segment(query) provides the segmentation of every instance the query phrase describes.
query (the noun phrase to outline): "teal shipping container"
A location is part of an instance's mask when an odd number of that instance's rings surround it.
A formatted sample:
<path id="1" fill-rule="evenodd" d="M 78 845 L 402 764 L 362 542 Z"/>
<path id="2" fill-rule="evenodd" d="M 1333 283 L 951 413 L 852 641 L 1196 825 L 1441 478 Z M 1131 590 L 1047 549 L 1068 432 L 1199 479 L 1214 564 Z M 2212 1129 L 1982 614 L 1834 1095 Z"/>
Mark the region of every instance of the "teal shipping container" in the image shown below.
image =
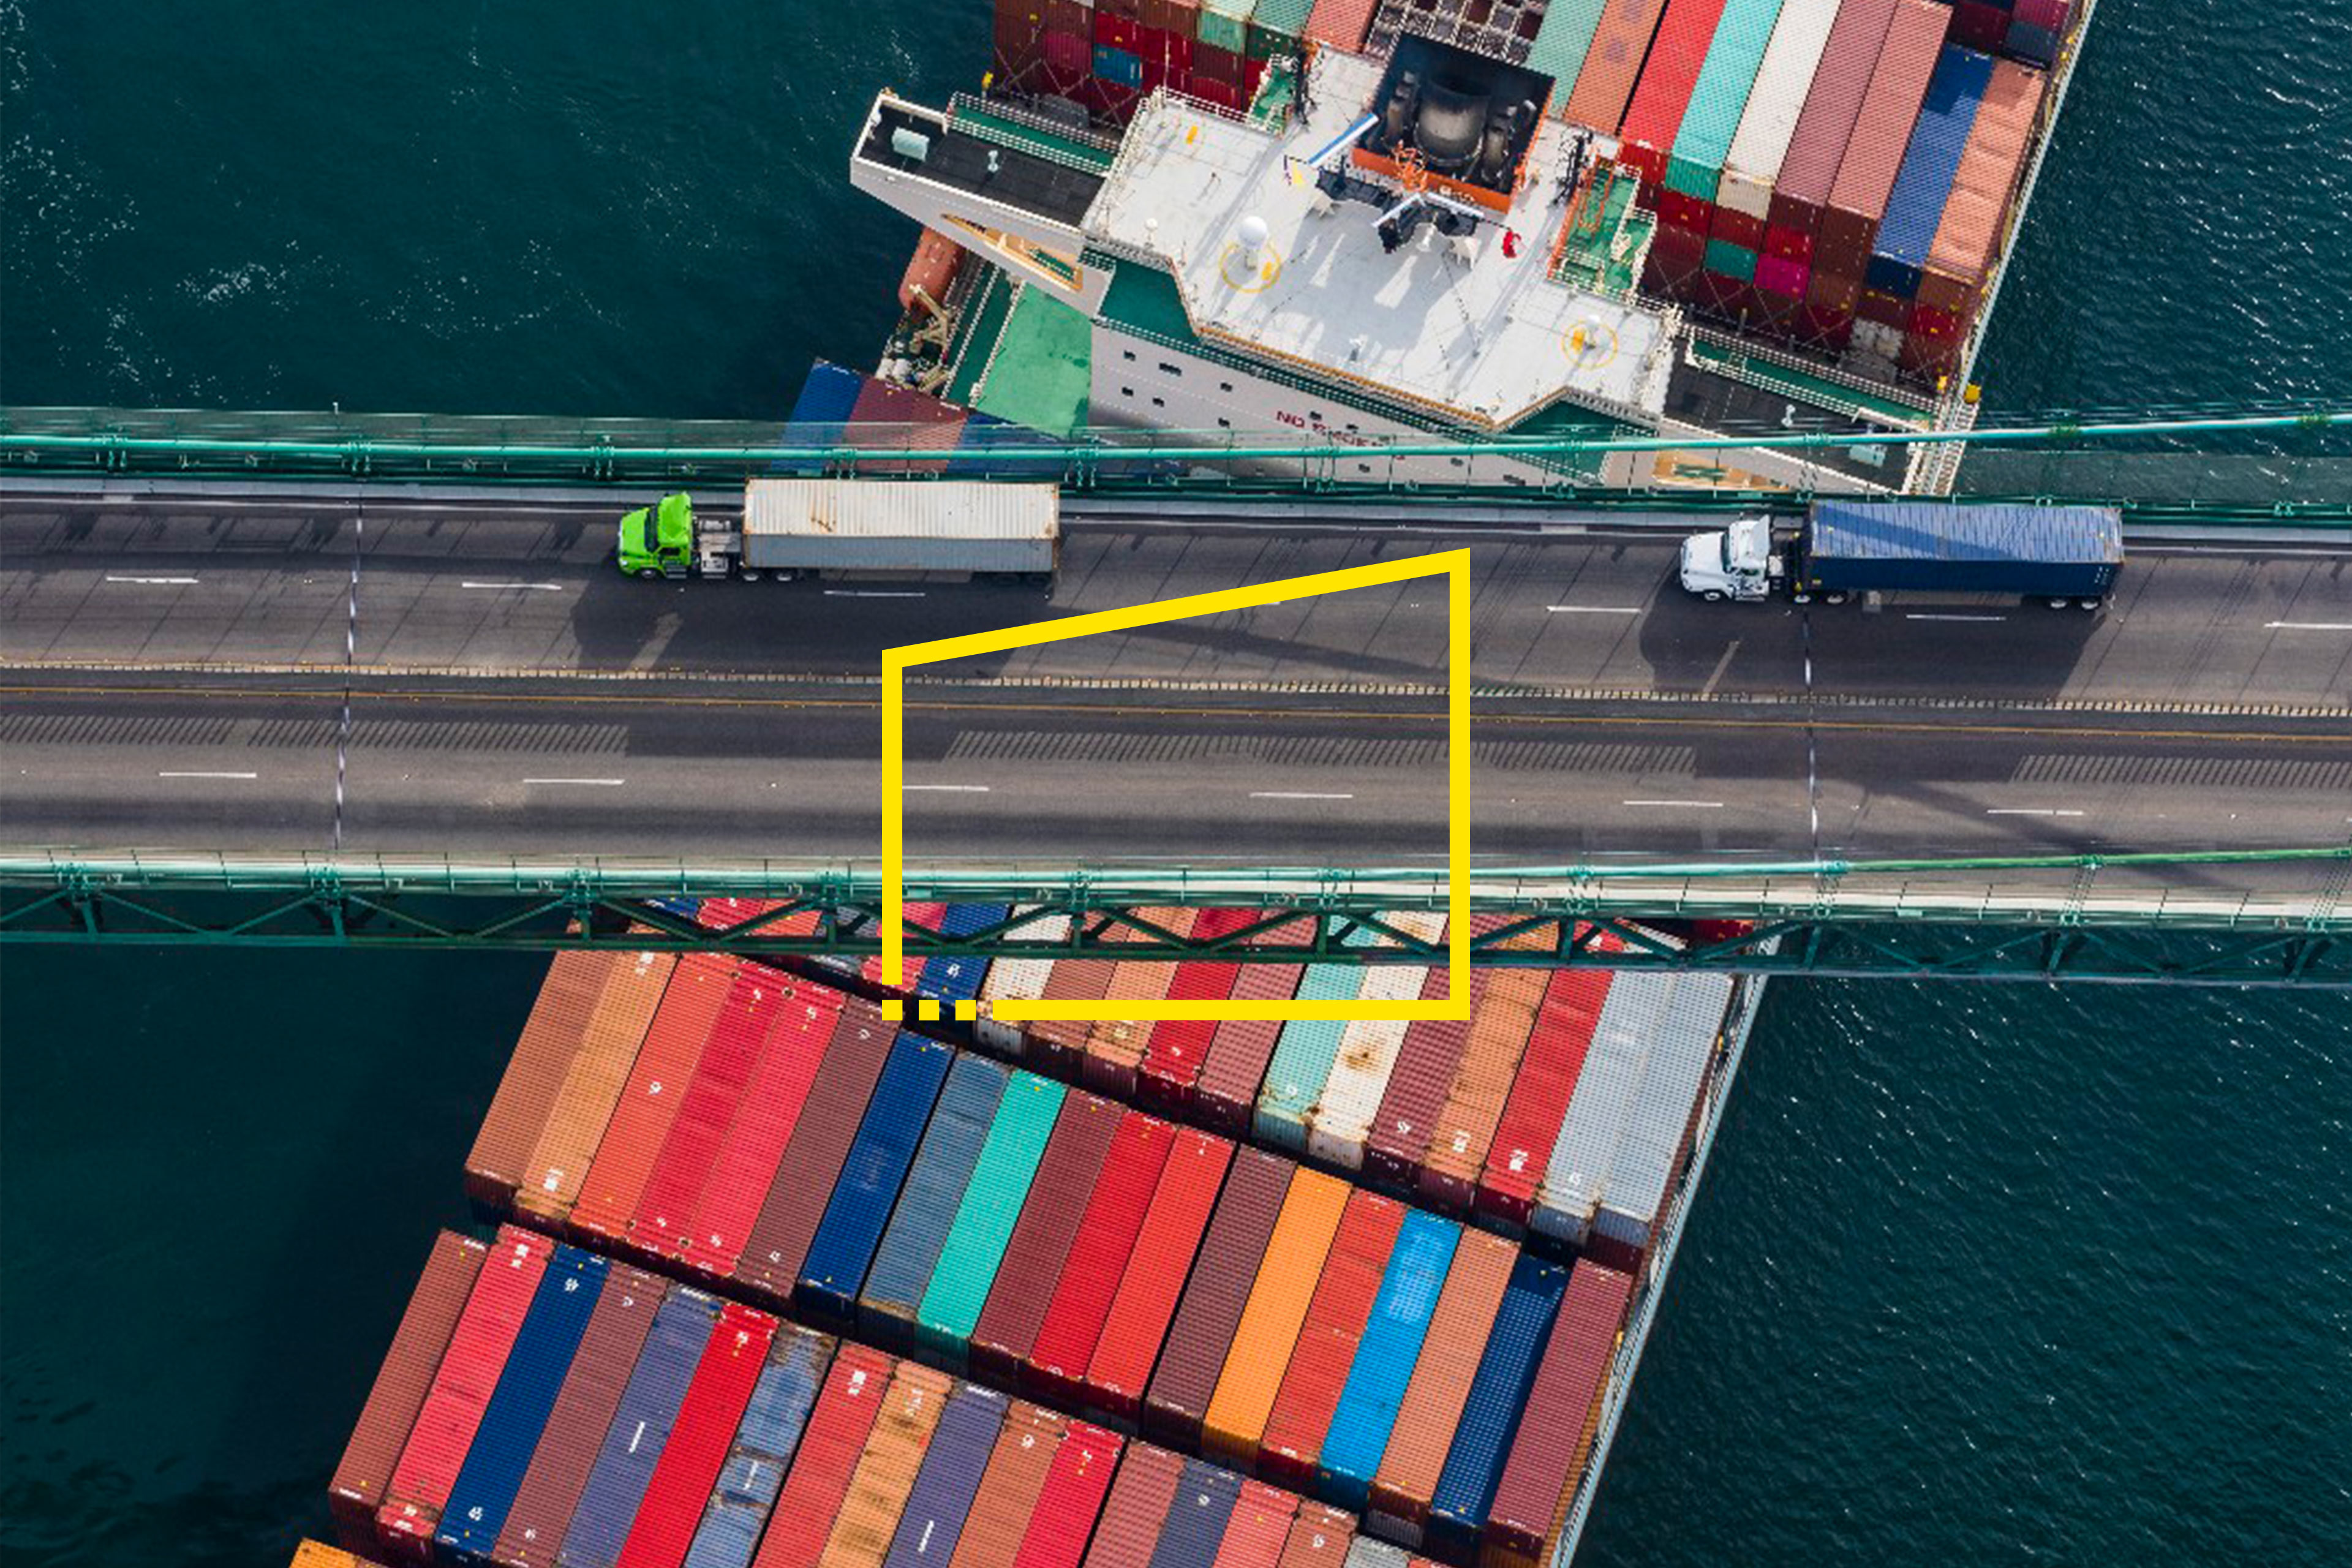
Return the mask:
<path id="1" fill-rule="evenodd" d="M 1715 199 L 1722 168 L 1752 89 L 1783 0 L 1727 0 L 1671 150 L 1664 184 L 1668 189 L 1707 202 Z"/>
<path id="2" fill-rule="evenodd" d="M 960 1367 L 968 1353 L 971 1335 L 979 1320 L 1066 1094 L 1063 1085 L 1016 1070 L 1003 1095 L 980 1156 L 917 1314 L 917 1338 L 936 1353 Z"/>
<path id="3" fill-rule="evenodd" d="M 1260 1142 L 1294 1154 L 1304 1154 L 1307 1142 L 1307 1116 L 1321 1096 L 1348 1025 L 1345 1021 L 1302 1020 L 1285 1024 L 1258 1099 L 1253 1124 Z M 1358 995 L 1367 971 L 1358 964 L 1311 964 L 1304 971 L 1295 997 L 1299 1001 L 1349 1001 Z M 1367 928 L 1359 927 L 1345 939 L 1344 946 L 1371 946 L 1381 939 Z"/>

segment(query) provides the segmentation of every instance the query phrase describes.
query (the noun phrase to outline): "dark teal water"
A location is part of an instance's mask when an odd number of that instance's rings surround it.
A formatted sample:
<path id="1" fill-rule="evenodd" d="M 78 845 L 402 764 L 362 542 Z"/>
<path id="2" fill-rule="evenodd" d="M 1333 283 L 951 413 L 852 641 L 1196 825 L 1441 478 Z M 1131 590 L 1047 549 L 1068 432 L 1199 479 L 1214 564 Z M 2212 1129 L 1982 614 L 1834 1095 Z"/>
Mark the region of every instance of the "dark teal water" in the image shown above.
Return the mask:
<path id="1" fill-rule="evenodd" d="M 1605 1485 L 1586 1563 L 2343 1562 L 2352 1555 L 2351 1004 L 2273 994 L 1782 984 L 1769 1000 Z M 811 354 L 871 361 L 912 230 L 845 187 L 846 142 L 877 84 L 934 96 L 971 80 L 987 46 L 984 5 L 319 4 L 0 2 L 0 401 L 746 416 L 781 415 Z M 0 1550 L 10 1563 L 268 1564 L 325 1519 L 321 1489 L 434 1226 L 463 1220 L 458 1163 L 530 1000 L 537 964 L 520 959 L 0 950 Z M 2352 8 L 2323 1 L 2109 0 L 2016 261 L 1983 370 L 1993 404 L 2014 409 L 2317 395 L 2344 389 L 2352 318 Z"/>

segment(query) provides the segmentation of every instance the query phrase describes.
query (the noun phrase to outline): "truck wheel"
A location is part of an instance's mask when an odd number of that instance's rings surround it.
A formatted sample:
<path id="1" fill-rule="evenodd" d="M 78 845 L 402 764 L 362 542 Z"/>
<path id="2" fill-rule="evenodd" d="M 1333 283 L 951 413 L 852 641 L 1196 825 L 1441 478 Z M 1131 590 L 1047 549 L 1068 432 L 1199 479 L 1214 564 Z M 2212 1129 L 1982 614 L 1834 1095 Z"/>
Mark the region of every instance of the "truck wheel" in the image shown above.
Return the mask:
<path id="1" fill-rule="evenodd" d="M 2055 610 L 2062 610 L 2070 606 L 2070 601 L 2063 596 L 2047 600 L 2049 607 Z"/>
<path id="2" fill-rule="evenodd" d="M 770 575 L 772 580 L 778 583 L 793 583 L 799 578 L 800 573 L 794 569 L 783 569 L 772 572 Z"/>
<path id="3" fill-rule="evenodd" d="M 756 583 L 761 581 L 762 574 L 759 569 L 746 569 L 739 568 L 737 574 L 740 580 L 749 583 Z"/>
<path id="4" fill-rule="evenodd" d="M 2077 607 L 2087 612 L 2095 612 L 2101 607 L 2102 600 L 2096 597 L 2085 597 L 2076 601 Z"/>
<path id="5" fill-rule="evenodd" d="M 1842 592 L 1833 592 L 1823 595 L 1823 602 L 1827 605 L 1834 606 L 1843 605 L 1848 602 L 1849 595 Z"/>
<path id="6" fill-rule="evenodd" d="M 1810 593 L 1800 591 L 1791 594 L 1791 601 L 1798 605 L 1808 605 L 1811 603 L 1813 596 Z"/>
<path id="7" fill-rule="evenodd" d="M 1703 593 L 1701 596 L 1704 601 L 1709 603 L 1719 603 L 1724 601 L 1726 595 L 1722 591 L 1710 590 Z"/>
<path id="8" fill-rule="evenodd" d="M 634 575 L 642 580 L 659 580 L 663 574 L 659 569 L 655 567 L 640 567 L 635 571 Z"/>

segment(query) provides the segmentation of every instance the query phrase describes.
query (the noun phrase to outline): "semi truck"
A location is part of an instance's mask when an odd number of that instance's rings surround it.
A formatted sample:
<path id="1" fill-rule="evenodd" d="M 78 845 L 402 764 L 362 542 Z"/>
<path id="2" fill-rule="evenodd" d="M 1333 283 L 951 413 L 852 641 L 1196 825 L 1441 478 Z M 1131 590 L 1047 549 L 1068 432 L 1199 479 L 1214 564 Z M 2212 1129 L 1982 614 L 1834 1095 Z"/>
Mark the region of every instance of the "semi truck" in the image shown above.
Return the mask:
<path id="1" fill-rule="evenodd" d="M 2090 506 L 1823 500 L 1812 502 L 1800 521 L 1749 518 L 1684 540 L 1678 576 L 1683 588 L 1708 601 L 1760 600 L 1782 594 L 1796 603 L 1843 604 L 1857 594 L 1875 592 L 2001 595 L 2044 602 L 2054 608 L 2096 609 L 2112 587 L 2124 558 L 2119 510 Z"/>
<path id="2" fill-rule="evenodd" d="M 621 572 L 641 578 L 731 577 L 746 581 L 954 576 L 1051 585 L 1059 558 L 1058 489 L 1054 485 L 946 480 L 754 479 L 746 481 L 740 518 L 697 513 L 691 495 L 680 492 L 625 513 L 618 523 L 615 559 Z"/>

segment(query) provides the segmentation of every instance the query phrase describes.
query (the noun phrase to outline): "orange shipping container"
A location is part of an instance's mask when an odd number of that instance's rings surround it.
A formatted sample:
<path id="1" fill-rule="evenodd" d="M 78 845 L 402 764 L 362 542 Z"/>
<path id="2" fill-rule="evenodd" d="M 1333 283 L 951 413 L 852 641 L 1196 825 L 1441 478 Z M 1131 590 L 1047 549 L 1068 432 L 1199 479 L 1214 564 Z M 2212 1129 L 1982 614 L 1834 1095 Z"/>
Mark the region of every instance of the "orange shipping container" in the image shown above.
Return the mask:
<path id="1" fill-rule="evenodd" d="M 1244 1481 L 1211 1568 L 1276 1568 L 1302 1500 L 1295 1494 L 1254 1479 Z"/>
<path id="2" fill-rule="evenodd" d="M 1012 1568 L 1055 1456 L 1068 1431 L 1065 1417 L 1027 1402 L 1012 1400 L 1004 1423 L 988 1462 L 947 1568 Z"/>
<path id="3" fill-rule="evenodd" d="M 1468 1041 L 1442 1112 L 1434 1123 L 1419 1184 L 1420 1195 L 1432 1205 L 1458 1212 L 1467 1211 L 1549 979 L 1546 971 L 1513 969 L 1496 973 L 1484 995 L 1482 1009 L 1472 1021 Z"/>
<path id="4" fill-rule="evenodd" d="M 820 1568 L 881 1568 L 953 1382 L 947 1375 L 910 1362 L 899 1363 L 819 1561 Z"/>
<path id="5" fill-rule="evenodd" d="M 1138 1068 L 1153 1026 L 1148 1021 L 1108 1020 L 1092 1025 L 1086 1047 L 1087 1058 L 1082 1069 L 1082 1082 L 1098 1092 L 1123 1097 L 1133 1096 Z M 1172 962 L 1122 961 L 1116 963 L 1105 995 L 1106 1003 L 1122 1000 L 1164 1000 L 1177 968 Z M 1202 911 L 1186 907 L 1141 909 L 1137 914 L 1181 939 L 1190 935 Z M 1126 931 L 1123 940 L 1135 940 L 1136 933 Z"/>
<path id="6" fill-rule="evenodd" d="M 1138 1442 L 1128 1447 L 1087 1549 L 1084 1568 L 1148 1568 L 1181 1479 L 1184 1461 L 1170 1451 Z"/>
<path id="7" fill-rule="evenodd" d="M 534 1147 L 516 1195 L 517 1207 L 543 1218 L 561 1220 L 568 1214 L 676 964 L 673 954 L 640 952 L 627 956 L 613 970 L 600 996 L 580 1047 L 552 1103 L 547 1121 Z"/>
<path id="8" fill-rule="evenodd" d="M 1252 1463 L 1351 1190 L 1348 1184 L 1320 1173 L 1301 1169 L 1290 1185 L 1203 1422 L 1203 1454 L 1239 1469 Z"/>
<path id="9" fill-rule="evenodd" d="M 500 1207 L 510 1202 L 572 1059 L 579 1049 L 603 988 L 624 955 L 609 951 L 564 951 L 554 957 L 465 1165 L 468 1193 L 483 1203 Z"/>
<path id="10" fill-rule="evenodd" d="M 1402 1204 L 1359 1189 L 1352 1191 L 1263 1434 L 1260 1472 L 1283 1485 L 1311 1488 L 1316 1480 L 1318 1458 L 1339 1402 L 1406 1211 Z"/>
<path id="11" fill-rule="evenodd" d="M 681 957 L 665 991 L 601 1138 L 569 1217 L 572 1226 L 595 1237 L 624 1241 L 647 1178 L 729 994 L 740 962 L 727 955 L 696 952 Z"/>
<path id="12" fill-rule="evenodd" d="M 1519 1249 L 1514 1243 L 1480 1231 L 1464 1229 L 1370 1491 L 1370 1510 L 1398 1522 L 1416 1543 Z"/>
<path id="13" fill-rule="evenodd" d="M 1608 0 L 1563 112 L 1569 120 L 1612 135 L 1617 132 L 1649 50 L 1665 0 Z"/>

